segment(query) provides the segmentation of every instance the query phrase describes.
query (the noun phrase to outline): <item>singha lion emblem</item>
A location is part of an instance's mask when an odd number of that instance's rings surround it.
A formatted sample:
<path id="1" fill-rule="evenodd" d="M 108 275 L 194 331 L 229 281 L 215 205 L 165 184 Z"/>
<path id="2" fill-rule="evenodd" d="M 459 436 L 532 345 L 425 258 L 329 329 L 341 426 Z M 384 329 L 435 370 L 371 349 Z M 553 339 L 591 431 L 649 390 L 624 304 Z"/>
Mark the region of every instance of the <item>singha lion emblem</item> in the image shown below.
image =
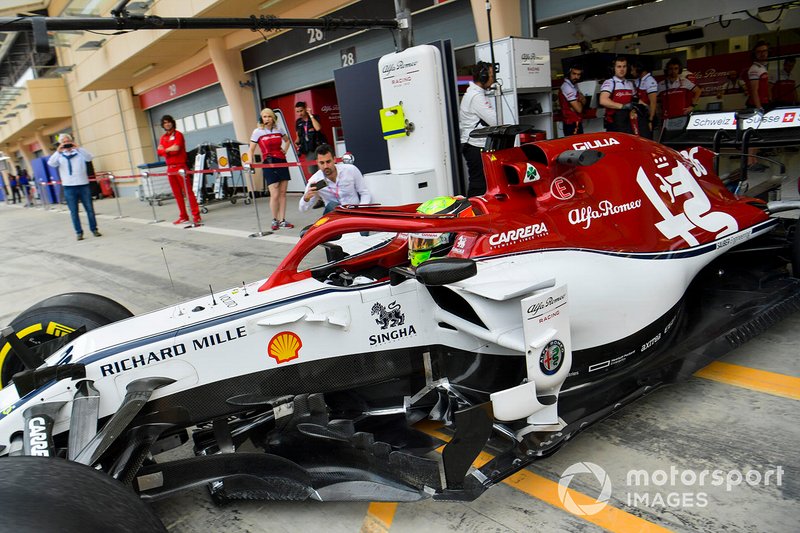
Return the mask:
<path id="1" fill-rule="evenodd" d="M 379 315 L 374 321 L 383 329 L 387 329 L 391 327 L 397 327 L 404 324 L 404 315 L 401 311 L 401 306 L 394 301 L 385 307 L 379 303 L 375 303 L 371 310 L 371 315 Z"/>

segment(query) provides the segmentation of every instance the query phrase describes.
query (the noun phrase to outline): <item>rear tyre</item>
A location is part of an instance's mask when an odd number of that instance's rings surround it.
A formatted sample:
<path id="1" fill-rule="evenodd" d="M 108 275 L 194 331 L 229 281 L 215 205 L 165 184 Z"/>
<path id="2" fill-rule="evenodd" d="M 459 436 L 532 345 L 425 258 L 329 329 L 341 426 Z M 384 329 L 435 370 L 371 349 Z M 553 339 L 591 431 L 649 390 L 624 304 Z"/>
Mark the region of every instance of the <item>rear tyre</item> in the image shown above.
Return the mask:
<path id="1" fill-rule="evenodd" d="M 49 531 L 93 533 L 120 532 L 124 533 L 165 532 L 165 528 L 153 511 L 128 488 L 105 474 L 84 465 L 58 458 L 50 458 L 17 456 L 0 459 L 0 470 L 3 474 L 0 480 L 0 499 L 3 503 L 3 520 L 0 524 L 0 532 L 31 533 Z"/>
<path id="2" fill-rule="evenodd" d="M 793 234 L 790 238 L 791 246 L 791 254 L 792 276 L 796 278 L 800 278 L 800 216 L 793 227 Z"/>
<path id="3" fill-rule="evenodd" d="M 103 296 L 87 293 L 68 293 L 49 298 L 32 306 L 15 318 L 11 323 L 18 337 L 29 347 L 35 347 L 55 338 L 71 332 L 84 325 L 88 331 L 132 316 L 131 312 L 119 304 Z M 6 341 L 0 344 L 0 388 L 6 385 L 16 373 L 21 371 L 25 368 Z"/>

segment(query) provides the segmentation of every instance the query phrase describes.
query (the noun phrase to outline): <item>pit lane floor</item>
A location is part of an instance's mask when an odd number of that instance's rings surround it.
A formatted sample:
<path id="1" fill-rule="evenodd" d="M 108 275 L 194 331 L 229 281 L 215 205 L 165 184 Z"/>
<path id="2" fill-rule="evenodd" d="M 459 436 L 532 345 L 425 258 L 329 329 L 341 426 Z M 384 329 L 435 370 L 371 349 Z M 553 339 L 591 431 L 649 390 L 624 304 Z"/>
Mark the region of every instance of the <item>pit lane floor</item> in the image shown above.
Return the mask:
<path id="1" fill-rule="evenodd" d="M 205 490 L 198 489 L 153 505 L 169 531 L 274 532 L 324 528 L 329 532 L 378 531 L 620 531 L 796 531 L 800 494 L 800 366 L 797 362 L 800 333 L 800 314 L 794 315 L 724 358 L 731 367 L 715 366 L 705 372 L 715 380 L 700 377 L 660 390 L 580 434 L 557 454 L 527 469 L 468 503 L 421 502 L 409 504 L 244 502 L 216 508 Z M 223 204 L 211 206 L 205 227 L 185 230 L 166 223 L 153 224 L 150 206 L 127 197 L 119 202 L 125 218 L 115 219 L 119 209 L 112 198 L 95 202 L 103 237 L 75 241 L 66 211 L 0 205 L 0 230 L 4 238 L 0 277 L 0 323 L 7 324 L 16 314 L 45 297 L 68 291 L 96 292 L 115 298 L 137 314 L 206 293 L 209 283 L 217 290 L 267 276 L 297 239 L 300 227 L 313 221 L 320 212 L 296 213 L 296 195 L 289 198 L 289 218 L 298 228 L 255 239 L 246 237 L 257 229 L 251 206 Z M 578 506 L 595 503 L 605 479 L 609 484 L 608 506 L 593 515 L 576 516 L 565 509 L 571 501 Z M 579 463 L 594 463 L 601 479 L 590 473 L 577 473 L 569 484 L 568 498 L 558 496 L 557 483 L 567 469 Z M 175 206 L 156 207 L 161 218 L 174 219 Z M 266 200 L 258 200 L 263 220 L 268 220 Z M 784 199 L 797 198 L 796 191 L 786 190 Z M 712 475 L 716 469 L 723 478 L 720 485 Z M 172 281 L 163 262 L 166 254 Z"/>

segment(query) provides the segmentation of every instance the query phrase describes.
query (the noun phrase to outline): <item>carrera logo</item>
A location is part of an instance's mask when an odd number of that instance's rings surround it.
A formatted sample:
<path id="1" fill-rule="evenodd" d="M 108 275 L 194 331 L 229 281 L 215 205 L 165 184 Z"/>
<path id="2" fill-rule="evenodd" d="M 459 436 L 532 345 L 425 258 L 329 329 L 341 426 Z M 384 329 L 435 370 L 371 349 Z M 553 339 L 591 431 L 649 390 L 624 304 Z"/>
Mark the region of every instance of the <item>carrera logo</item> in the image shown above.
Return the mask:
<path id="1" fill-rule="evenodd" d="M 529 240 L 549 234 L 545 223 L 536 223 L 524 227 L 493 235 L 488 239 L 491 246 L 500 246 L 512 244 Z"/>
<path id="2" fill-rule="evenodd" d="M 570 181 L 563 177 L 556 177 L 551 184 L 550 191 L 552 196 L 563 201 L 571 199 L 575 195 L 575 190 Z"/>
<path id="3" fill-rule="evenodd" d="M 592 221 L 598 219 L 637 209 L 641 207 L 641 200 L 637 200 L 628 203 L 617 205 L 608 200 L 601 201 L 598 205 L 596 209 L 590 206 L 582 207 L 578 209 L 574 209 L 569 212 L 569 222 L 573 225 L 584 224 L 583 229 L 589 229 Z"/>
<path id="4" fill-rule="evenodd" d="M 46 429 L 46 420 L 42 417 L 34 417 L 29 420 L 28 427 L 30 434 L 29 442 L 31 455 L 36 456 L 41 456 L 46 457 L 50 455 L 48 448 L 48 441 Z"/>
<path id="5" fill-rule="evenodd" d="M 614 145 L 619 145 L 620 143 L 617 139 L 613 138 L 602 138 L 604 139 L 599 139 L 576 143 L 572 145 L 574 150 L 585 150 L 611 146 Z"/>

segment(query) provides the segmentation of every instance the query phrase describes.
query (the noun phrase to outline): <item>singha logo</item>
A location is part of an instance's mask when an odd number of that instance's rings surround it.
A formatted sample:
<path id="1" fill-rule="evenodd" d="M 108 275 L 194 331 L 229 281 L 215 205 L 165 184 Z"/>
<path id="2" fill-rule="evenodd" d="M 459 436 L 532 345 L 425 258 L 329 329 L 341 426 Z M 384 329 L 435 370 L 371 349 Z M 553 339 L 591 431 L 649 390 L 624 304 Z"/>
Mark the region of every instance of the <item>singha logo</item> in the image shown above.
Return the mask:
<path id="1" fill-rule="evenodd" d="M 375 303 L 371 310 L 371 316 L 379 315 L 375 320 L 376 324 L 380 326 L 382 330 L 403 325 L 405 320 L 404 314 L 401 311 L 401 306 L 394 301 L 385 307 L 379 303 Z"/>

